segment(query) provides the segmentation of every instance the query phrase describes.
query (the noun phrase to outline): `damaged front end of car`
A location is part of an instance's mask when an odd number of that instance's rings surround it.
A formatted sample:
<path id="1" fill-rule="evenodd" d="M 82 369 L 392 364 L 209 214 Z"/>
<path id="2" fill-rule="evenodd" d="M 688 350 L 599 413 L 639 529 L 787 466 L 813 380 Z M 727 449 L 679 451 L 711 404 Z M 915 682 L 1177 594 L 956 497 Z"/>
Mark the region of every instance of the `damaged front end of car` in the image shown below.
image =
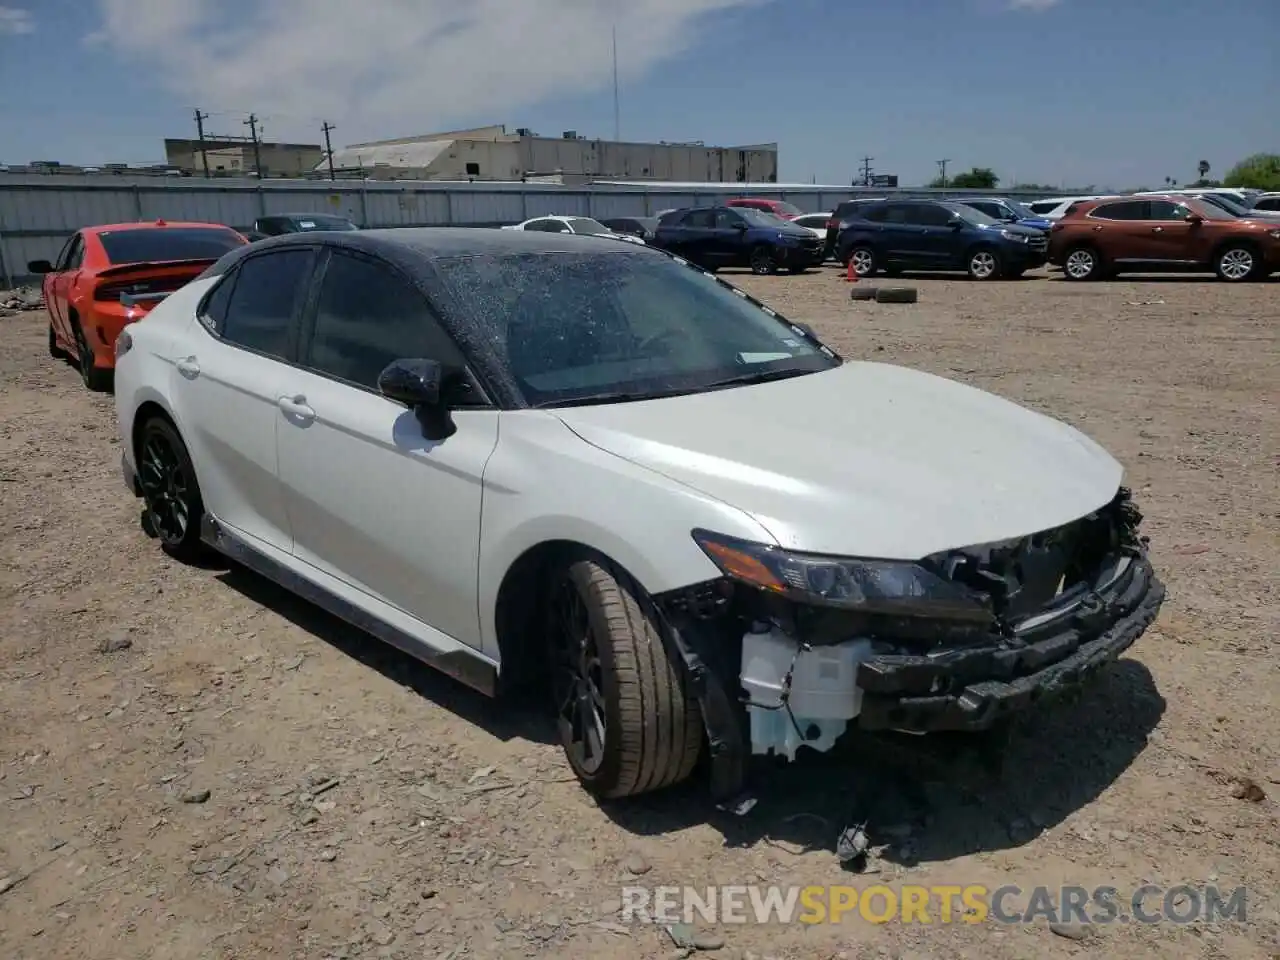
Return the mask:
<path id="1" fill-rule="evenodd" d="M 1145 539 L 1137 534 L 1142 518 L 1125 487 L 1105 507 L 1065 525 L 1011 540 L 950 550 L 911 562 L 804 554 L 695 529 L 693 538 L 724 574 L 720 578 L 656 597 L 698 693 L 710 744 L 713 794 L 722 802 L 741 792 L 750 754 L 793 757 L 801 745 L 826 752 L 849 727 L 917 733 L 986 730 L 1018 711 L 1081 685 L 1096 669 L 1120 656 L 1155 619 L 1166 592 L 1148 562 Z"/>

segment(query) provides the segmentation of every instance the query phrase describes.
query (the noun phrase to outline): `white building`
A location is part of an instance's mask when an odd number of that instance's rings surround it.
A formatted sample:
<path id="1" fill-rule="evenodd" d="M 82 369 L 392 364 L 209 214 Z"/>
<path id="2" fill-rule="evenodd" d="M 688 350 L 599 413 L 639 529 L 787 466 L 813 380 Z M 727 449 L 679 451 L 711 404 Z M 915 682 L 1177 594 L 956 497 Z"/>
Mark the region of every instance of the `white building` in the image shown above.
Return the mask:
<path id="1" fill-rule="evenodd" d="M 334 151 L 333 166 L 338 173 L 381 179 L 446 180 L 487 180 L 558 179 L 569 182 L 599 178 L 634 181 L 727 182 L 776 182 L 778 167 L 777 143 L 732 147 L 710 147 L 700 143 L 637 143 L 581 138 L 572 130 L 557 138 L 539 136 L 524 128 L 509 134 L 504 126 L 498 125 L 351 145 Z M 315 167 L 318 172 L 327 172 L 328 160 Z"/>

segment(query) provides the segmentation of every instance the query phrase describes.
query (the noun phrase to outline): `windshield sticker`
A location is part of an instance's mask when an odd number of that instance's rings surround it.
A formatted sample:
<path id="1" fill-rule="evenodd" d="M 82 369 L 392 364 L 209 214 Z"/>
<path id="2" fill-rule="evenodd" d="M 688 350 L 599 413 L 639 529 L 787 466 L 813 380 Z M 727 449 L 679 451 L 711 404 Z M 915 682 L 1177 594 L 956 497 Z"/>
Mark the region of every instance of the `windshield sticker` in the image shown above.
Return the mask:
<path id="1" fill-rule="evenodd" d="M 299 223 L 300 227 L 304 229 L 313 229 L 316 225 L 315 221 L 305 220 L 300 220 Z"/>
<path id="2" fill-rule="evenodd" d="M 781 360 L 791 359 L 793 355 L 787 352 L 767 353 L 747 353 L 743 352 L 738 355 L 740 362 L 744 364 L 766 363 Z"/>

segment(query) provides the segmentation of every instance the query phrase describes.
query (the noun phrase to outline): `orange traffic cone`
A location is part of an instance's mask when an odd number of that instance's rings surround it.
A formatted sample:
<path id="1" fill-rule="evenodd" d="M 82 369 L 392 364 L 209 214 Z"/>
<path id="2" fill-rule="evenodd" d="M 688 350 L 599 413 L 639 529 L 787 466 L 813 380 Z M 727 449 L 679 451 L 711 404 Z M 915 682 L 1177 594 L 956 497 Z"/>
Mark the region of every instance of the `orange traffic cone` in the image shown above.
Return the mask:
<path id="1" fill-rule="evenodd" d="M 851 258 L 847 267 L 846 282 L 857 282 L 858 278 L 852 258 Z"/>

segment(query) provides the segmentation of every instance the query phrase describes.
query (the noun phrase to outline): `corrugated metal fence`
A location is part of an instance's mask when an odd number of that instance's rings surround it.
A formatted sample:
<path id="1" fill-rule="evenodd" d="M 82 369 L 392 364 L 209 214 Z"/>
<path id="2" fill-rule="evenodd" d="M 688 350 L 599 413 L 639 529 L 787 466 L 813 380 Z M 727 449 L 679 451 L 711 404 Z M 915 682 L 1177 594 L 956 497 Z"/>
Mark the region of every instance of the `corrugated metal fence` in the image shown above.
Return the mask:
<path id="1" fill-rule="evenodd" d="M 365 227 L 455 226 L 474 227 L 497 226 L 549 214 L 597 217 L 649 216 L 670 208 L 715 202 L 726 197 L 747 195 L 783 199 L 807 211 L 825 211 L 860 192 L 875 197 L 892 191 L 819 186 L 646 184 L 569 186 L 528 183 L 393 181 L 243 181 L 82 176 L 0 175 L 0 281 L 9 287 L 31 280 L 26 263 L 36 259 L 55 260 L 67 237 L 81 227 L 98 224 L 164 219 L 223 223 L 244 230 L 258 217 L 271 214 L 323 211 L 342 215 Z M 914 191 L 954 195 L 955 191 Z M 966 191 L 969 195 L 998 191 Z"/>

